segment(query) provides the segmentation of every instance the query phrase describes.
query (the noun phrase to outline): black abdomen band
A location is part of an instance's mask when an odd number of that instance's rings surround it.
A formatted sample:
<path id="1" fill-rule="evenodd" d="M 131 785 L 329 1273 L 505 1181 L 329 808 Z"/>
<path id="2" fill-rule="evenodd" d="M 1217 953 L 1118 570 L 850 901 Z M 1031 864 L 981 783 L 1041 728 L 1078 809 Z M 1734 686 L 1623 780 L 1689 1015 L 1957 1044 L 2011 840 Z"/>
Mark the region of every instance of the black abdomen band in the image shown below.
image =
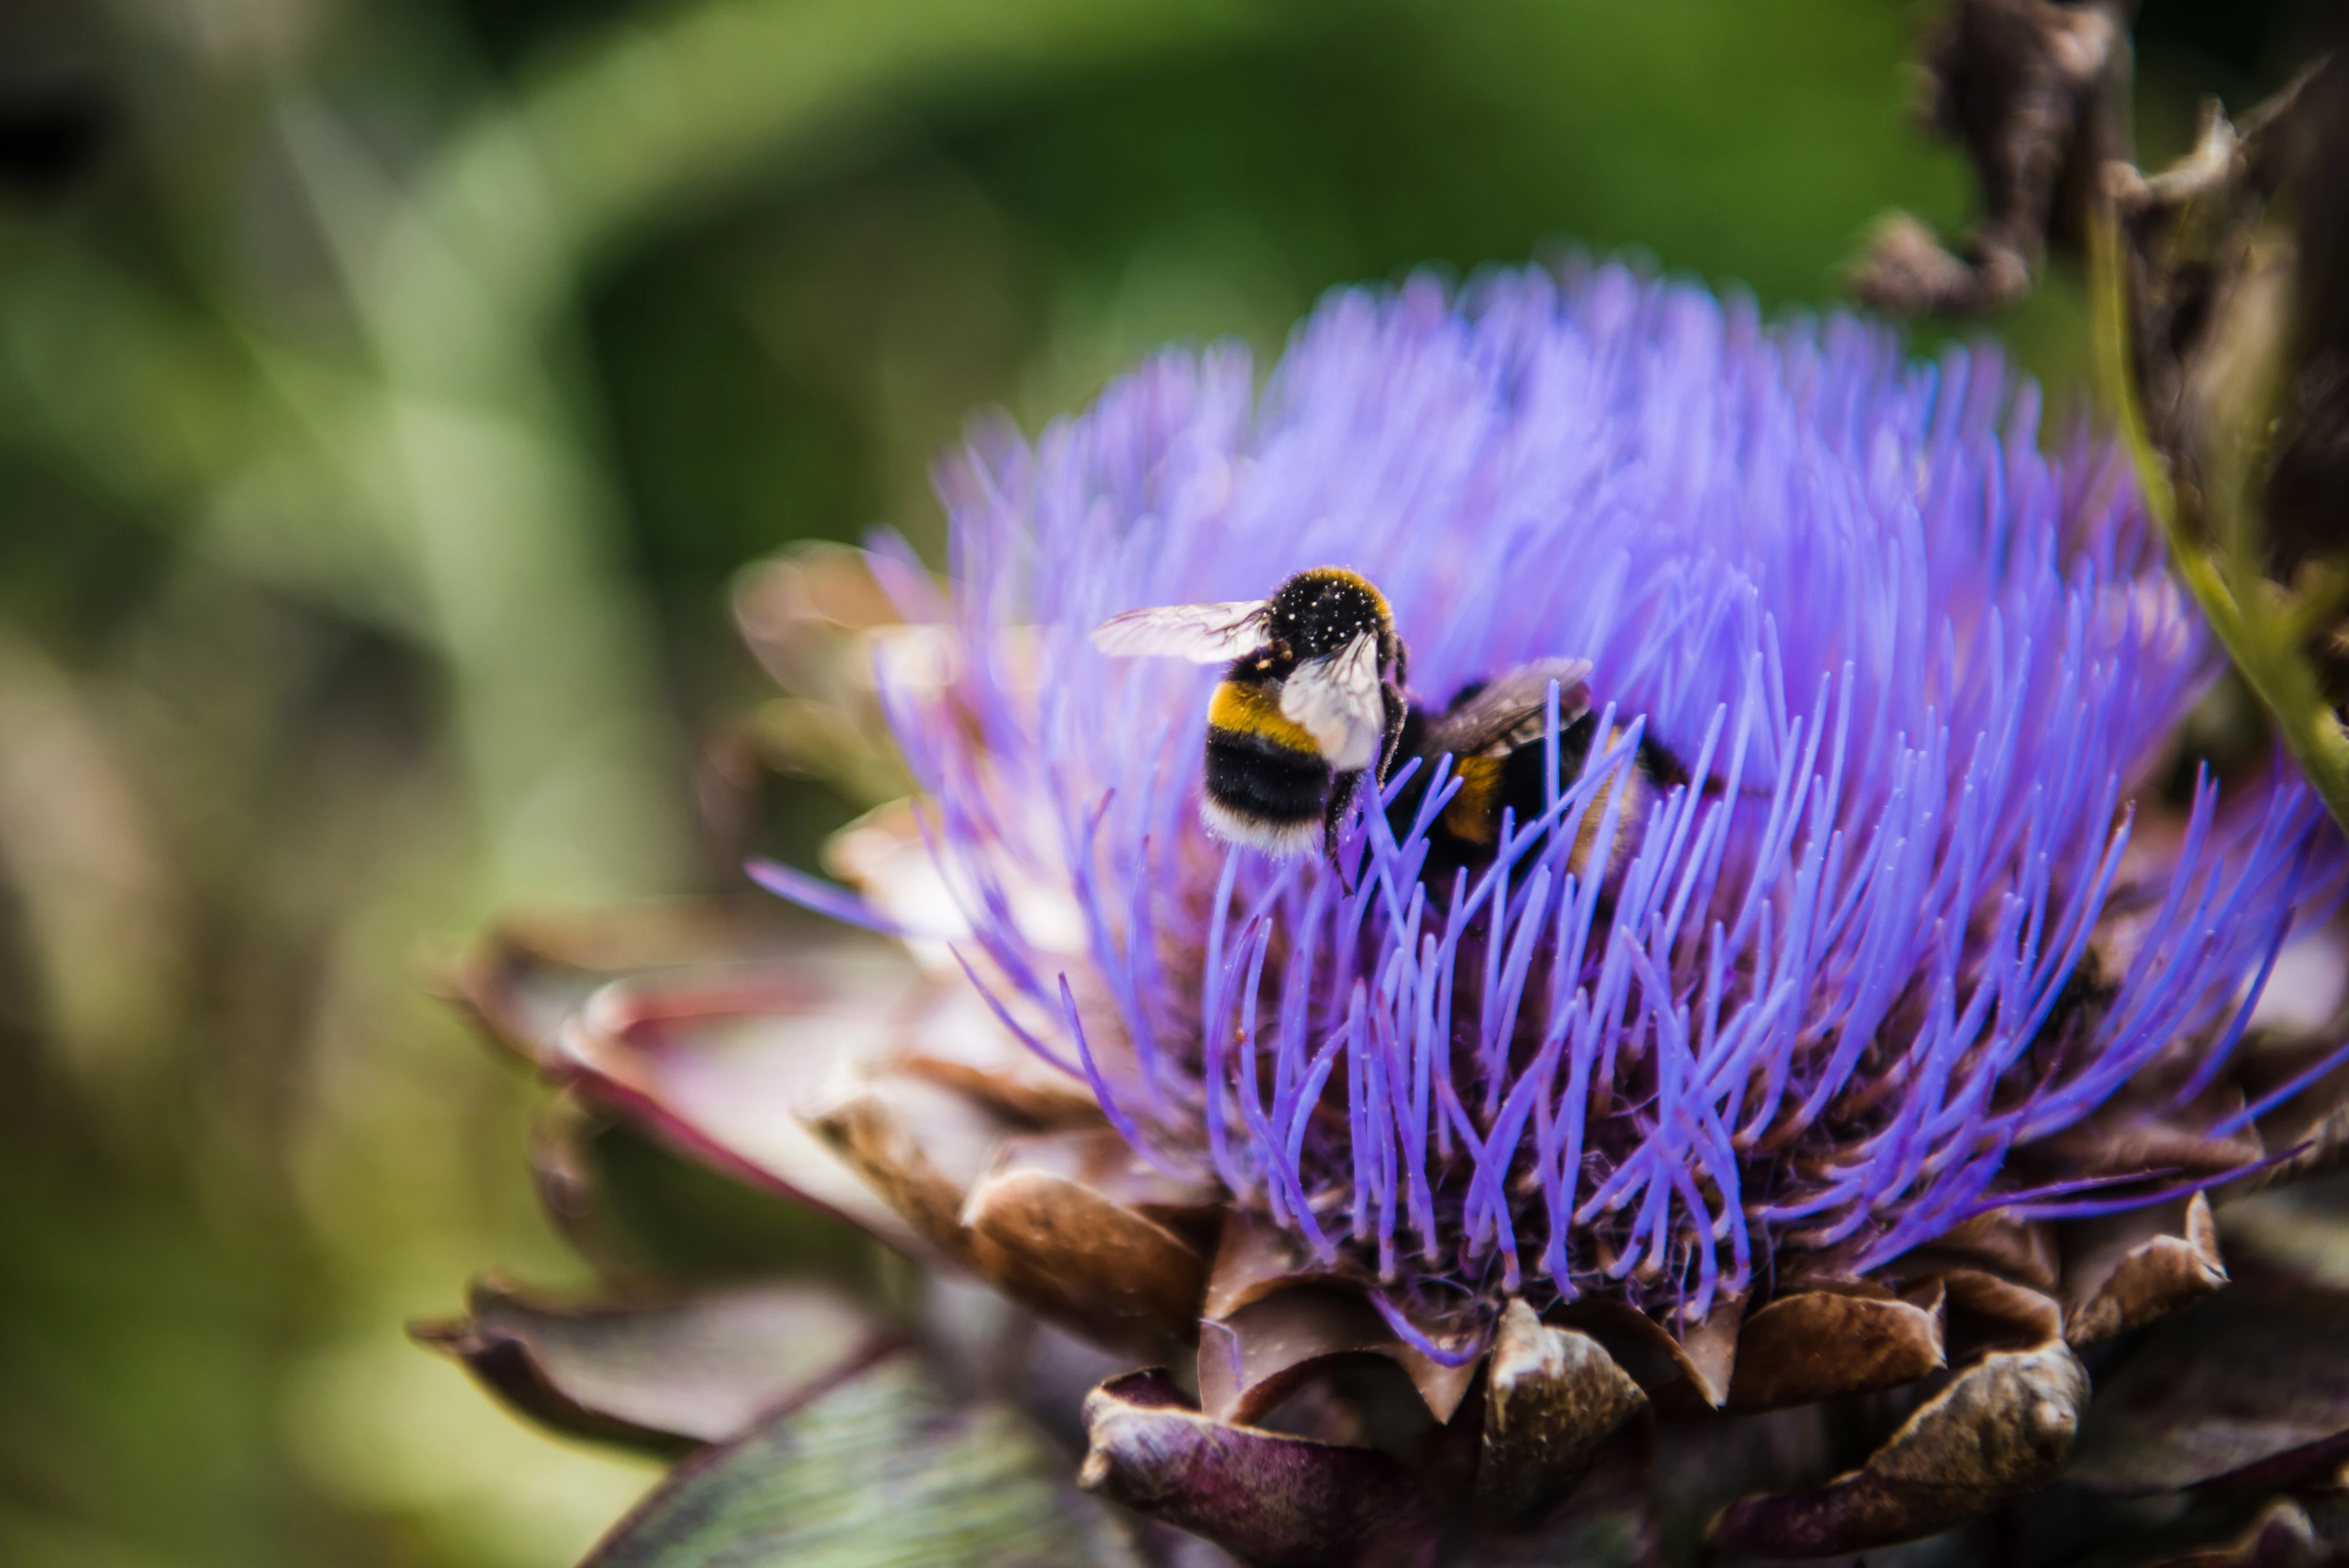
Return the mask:
<path id="1" fill-rule="evenodd" d="M 1206 736 L 1205 785 L 1209 795 L 1236 814 L 1281 824 L 1319 822 L 1332 776 L 1329 765 L 1319 758 L 1247 733 L 1210 728 Z"/>

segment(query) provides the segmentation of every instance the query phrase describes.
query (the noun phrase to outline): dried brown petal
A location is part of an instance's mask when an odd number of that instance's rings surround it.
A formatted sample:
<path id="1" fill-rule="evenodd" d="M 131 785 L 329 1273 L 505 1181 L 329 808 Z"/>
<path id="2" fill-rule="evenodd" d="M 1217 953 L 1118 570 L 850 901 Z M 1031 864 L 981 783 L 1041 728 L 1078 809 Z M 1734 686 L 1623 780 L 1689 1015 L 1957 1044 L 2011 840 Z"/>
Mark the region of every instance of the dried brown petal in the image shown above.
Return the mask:
<path id="1" fill-rule="evenodd" d="M 548 1067 L 557 1060 L 561 1027 L 585 1000 L 611 977 L 596 971 L 580 970 L 547 961 L 512 929 L 501 928 L 462 957 L 444 979 L 450 997 L 497 1043 L 509 1048 L 536 1067 Z"/>
<path id="2" fill-rule="evenodd" d="M 1946 1312 L 1949 1322 L 1946 1336 L 1954 1347 L 1971 1348 L 1981 1346 L 2014 1350 L 2035 1349 L 2061 1337 L 2063 1315 L 2059 1303 L 2045 1293 L 1982 1271 L 1952 1270 L 1938 1277 L 1946 1293 Z"/>
<path id="3" fill-rule="evenodd" d="M 1215 1542 L 1247 1562 L 1270 1568 L 1424 1568 L 1434 1562 L 1440 1535 L 1436 1520 L 1415 1478 L 1402 1463 L 1376 1450 L 1331 1445 L 1218 1421 L 1195 1410 L 1163 1372 L 1141 1372 L 1111 1381 L 1088 1397 L 1084 1417 L 1092 1445 L 1078 1478 L 1083 1489 Z"/>
<path id="4" fill-rule="evenodd" d="M 530 1129 L 529 1171 L 544 1213 L 600 1279 L 623 1289 L 659 1295 L 687 1283 L 725 1282 L 773 1274 L 830 1273 L 844 1279 L 863 1274 L 876 1262 L 866 1234 L 761 1183 L 739 1180 L 731 1171 L 685 1159 L 632 1120 L 613 1117 L 570 1090 L 555 1094 Z"/>
<path id="5" fill-rule="evenodd" d="M 1015 1165 L 1001 1166 L 972 1189 L 961 1214 L 972 1262 L 1008 1294 L 1089 1335 L 1112 1341 L 1152 1337 L 1188 1341 L 1195 1334 L 1207 1267 L 1201 1253 L 1174 1231 L 1080 1181 L 1045 1170 Z"/>
<path id="6" fill-rule="evenodd" d="M 1726 1403 L 1733 1409 L 1766 1409 L 1897 1386 L 1943 1367 L 1942 1288 L 1934 1283 L 1913 1293 L 1910 1299 L 1877 1299 L 1858 1293 L 1816 1289 L 1780 1298 L 1744 1319 Z"/>
<path id="7" fill-rule="evenodd" d="M 412 1337 L 457 1358 L 492 1393 L 551 1427 L 589 1437 L 659 1443 L 723 1443 L 747 1430 L 761 1417 L 864 1366 L 902 1341 L 844 1293 L 811 1283 L 766 1284 L 711 1293 L 667 1305 L 558 1304 L 534 1300 L 490 1282 L 473 1287 L 467 1319 L 411 1325 Z"/>
<path id="8" fill-rule="evenodd" d="M 1607 1347 L 1653 1397 L 1668 1396 L 1671 1382 L 1684 1382 L 1689 1394 L 1706 1406 L 1718 1408 L 1726 1399 L 1732 1380 L 1744 1308 L 1744 1298 L 1728 1298 L 1717 1303 L 1703 1321 L 1685 1327 L 1678 1335 L 1645 1314 L 1614 1299 L 1585 1299 L 1552 1311 L 1553 1320 L 1587 1332 Z M 1676 1376 L 1658 1377 L 1643 1369 L 1655 1363 L 1657 1351 Z"/>
<path id="9" fill-rule="evenodd" d="M 894 1075 L 849 1074 L 836 1076 L 807 1116 L 808 1125 L 896 1216 L 941 1253 L 968 1262 L 971 1249 L 962 1217 L 967 1198 L 1003 1130 L 1002 1123 L 963 1096 L 927 1082 Z"/>
<path id="10" fill-rule="evenodd" d="M 1679 1358 L 1692 1388 L 1715 1408 L 1725 1401 L 1733 1374 L 1744 1306 L 1744 1297 L 1725 1297 L 1717 1303 L 1702 1321 L 1684 1325 L 1678 1338 Z"/>
<path id="11" fill-rule="evenodd" d="M 2065 1338 L 2076 1347 L 2095 1344 L 2149 1322 L 2220 1288 L 2229 1278 L 2220 1257 L 2218 1233 L 2208 1199 L 2199 1192 L 2159 1205 L 2071 1225 L 2064 1231 Z"/>
<path id="12" fill-rule="evenodd" d="M 1966 314 L 2021 296 L 2031 287 L 2031 269 L 2027 259 L 2009 249 L 1988 250 L 1971 259 L 1953 254 L 1928 226 L 1909 213 L 1895 212 L 1875 223 L 1863 259 L 1854 270 L 1850 284 L 1856 296 L 1880 308 L 1908 314 Z"/>
<path id="13" fill-rule="evenodd" d="M 1226 1318 L 1244 1306 L 1295 1285 L 1331 1282 L 1340 1278 L 1335 1270 L 1319 1262 L 1295 1237 L 1263 1216 L 1236 1207 L 1223 1221 L 1202 1315 L 1215 1319 Z"/>
<path id="14" fill-rule="evenodd" d="M 1019 1168 L 1046 1172 L 1081 1183 L 1110 1201 L 1180 1230 L 1219 1228 L 1226 1204 L 1222 1188 L 1207 1182 L 1183 1179 L 1162 1170 L 1142 1158 L 1122 1135 L 1106 1126 L 1092 1128 L 1009 1137 L 997 1144 L 994 1165 L 999 1169 Z"/>
<path id="15" fill-rule="evenodd" d="M 1572 1330 L 1546 1326 L 1522 1300 L 1511 1300 L 1503 1314 L 1489 1363 L 1482 1446 L 1472 1505 L 1475 1517 L 1487 1528 L 1514 1531 L 1537 1523 L 1577 1485 L 1607 1438 L 1649 1408 L 1645 1394 L 1594 1339 Z"/>
<path id="16" fill-rule="evenodd" d="M 1813 1491 L 1744 1499 L 1725 1508 L 1714 1521 L 1709 1538 L 1719 1548 L 1766 1556 L 1807 1557 L 1861 1551 L 1933 1534 L 2044 1484 L 2070 1449 L 2089 1391 L 2087 1376 L 2067 1345 L 2057 1344 L 2034 1352 L 1994 1353 L 1956 1376 L 1946 1389 L 1920 1408 L 1861 1467 Z"/>
<path id="17" fill-rule="evenodd" d="M 2162 1322 L 2105 1383 L 2088 1414 L 2065 1478 L 2080 1484 L 2125 1496 L 2165 1492 L 2209 1484 L 2282 1486 L 2297 1483 L 2349 1460 L 2349 1297 L 2326 1292 L 2267 1289 L 2246 1282 Z"/>
<path id="18" fill-rule="evenodd" d="M 762 704 L 740 729 L 749 750 L 776 771 L 824 779 L 847 797 L 878 804 L 905 797 L 915 785 L 893 741 L 879 692 L 876 667 L 933 691 L 954 669 L 950 647 L 942 627 L 903 624 L 898 607 L 876 579 L 873 557 L 842 545 L 807 541 L 742 574 L 735 591 L 735 615 L 746 643 L 787 694 Z M 890 569 L 900 587 L 914 587 L 919 574 L 899 565 Z"/>
<path id="19" fill-rule="evenodd" d="M 1285 1290 L 1256 1301 L 1222 1318 L 1201 1322 L 1198 1367 L 1202 1404 L 1215 1418 L 1248 1424 L 1261 1419 L 1319 1365 L 1340 1357 L 1376 1355 L 1402 1366 L 1437 1422 L 1448 1421 L 1475 1382 L 1477 1363 L 1445 1367 L 1405 1343 L 1357 1292 L 1308 1286 Z"/>

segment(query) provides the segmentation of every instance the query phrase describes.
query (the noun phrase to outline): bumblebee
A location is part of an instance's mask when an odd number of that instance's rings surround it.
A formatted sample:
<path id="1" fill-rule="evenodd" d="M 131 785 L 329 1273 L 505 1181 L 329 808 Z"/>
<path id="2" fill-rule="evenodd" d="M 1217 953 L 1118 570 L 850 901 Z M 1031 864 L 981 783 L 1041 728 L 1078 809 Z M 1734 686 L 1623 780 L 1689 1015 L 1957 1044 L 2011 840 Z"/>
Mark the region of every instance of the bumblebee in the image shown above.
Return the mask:
<path id="1" fill-rule="evenodd" d="M 1446 885 L 1453 872 L 1482 864 L 1496 854 L 1505 811 L 1520 826 L 1542 814 L 1550 800 L 1547 737 L 1547 691 L 1554 681 L 1559 690 L 1555 786 L 1561 794 L 1573 786 L 1599 739 L 1599 714 L 1591 706 L 1587 660 L 1537 660 L 1492 680 L 1470 683 L 1440 712 L 1413 703 L 1399 736 L 1398 753 L 1423 763 L 1387 806 L 1389 825 L 1399 839 L 1412 830 L 1434 780 L 1437 759 L 1449 753 L 1460 786 L 1427 830 L 1428 855 L 1420 877 L 1432 887 Z M 1643 740 L 1627 776 L 1610 863 L 1626 859 L 1659 790 L 1686 781 L 1685 772 L 1668 752 Z M 1579 872 L 1592 851 L 1605 814 L 1595 806 L 1584 814 L 1568 866 Z M 1624 733 L 1617 725 L 1603 744 L 1613 746 Z"/>
<path id="2" fill-rule="evenodd" d="M 1309 857 L 1318 847 L 1334 861 L 1338 835 L 1366 777 L 1382 784 L 1398 755 L 1410 707 L 1405 692 L 1407 654 L 1383 596 L 1365 577 L 1344 568 L 1319 567 L 1288 577 L 1264 600 L 1151 607 L 1126 612 L 1100 624 L 1091 635 L 1095 647 L 1115 657 L 1180 657 L 1201 664 L 1227 663 L 1209 705 L 1202 816 L 1216 836 L 1281 857 Z"/>

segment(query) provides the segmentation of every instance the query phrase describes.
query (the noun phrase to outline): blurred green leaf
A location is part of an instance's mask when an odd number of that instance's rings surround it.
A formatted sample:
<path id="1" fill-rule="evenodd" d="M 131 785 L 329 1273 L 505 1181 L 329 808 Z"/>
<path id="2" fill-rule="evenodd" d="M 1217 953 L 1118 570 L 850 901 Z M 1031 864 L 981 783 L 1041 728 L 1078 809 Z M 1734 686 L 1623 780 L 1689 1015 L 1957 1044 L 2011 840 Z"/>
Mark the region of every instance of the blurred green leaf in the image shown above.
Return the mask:
<path id="1" fill-rule="evenodd" d="M 998 1407 L 958 1406 L 935 1387 L 916 1358 L 902 1355 L 796 1409 L 781 1414 L 742 1439 L 683 1464 L 589 1559 L 583 1568 L 876 1568 L 898 1563 L 955 1568 L 1018 1564 L 1024 1568 L 1117 1568 L 1140 1563 L 1110 1511 L 1069 1484 L 1067 1460 L 1046 1449 L 1016 1416 Z"/>

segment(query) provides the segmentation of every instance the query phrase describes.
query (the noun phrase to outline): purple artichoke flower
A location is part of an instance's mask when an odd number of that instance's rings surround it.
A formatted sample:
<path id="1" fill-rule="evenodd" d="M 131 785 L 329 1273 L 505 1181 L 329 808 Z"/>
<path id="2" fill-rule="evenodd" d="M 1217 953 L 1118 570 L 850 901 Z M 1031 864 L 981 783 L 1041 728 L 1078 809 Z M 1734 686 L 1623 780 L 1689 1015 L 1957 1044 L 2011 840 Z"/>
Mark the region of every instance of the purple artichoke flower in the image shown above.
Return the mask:
<path id="1" fill-rule="evenodd" d="M 2150 848 L 2137 836 L 2136 804 L 2215 664 L 2109 452 L 2040 452 L 2036 393 L 1981 349 L 1910 366 L 1889 335 L 1847 318 L 1771 329 L 1747 306 L 1607 268 L 1561 286 L 1539 272 L 1334 297 L 1303 329 L 1259 398 L 1242 354 L 1165 355 L 1030 447 L 989 436 L 946 472 L 957 594 L 944 616 L 954 680 L 891 695 L 893 729 L 936 813 L 933 843 L 980 982 L 1041 1056 L 1083 1070 L 1112 1120 L 1154 1165 L 1218 1182 L 1328 1264 L 1355 1267 L 1399 1332 L 1441 1360 L 1477 1355 L 1502 1301 L 1613 1298 L 1687 1324 L 1787 1271 L 1864 1275 L 1995 1208 L 2014 1220 L 2122 1210 L 2236 1172 L 2152 1168 L 2047 1179 L 2029 1158 L 2133 1089 L 2165 1108 L 2195 1105 L 2224 1070 L 2286 939 L 2334 898 L 2338 857 L 2308 791 L 2282 778 L 2232 793 L 2198 778 L 2182 832 Z M 1444 783 L 1412 815 L 1364 812 L 1333 865 L 1284 862 L 1213 842 L 1197 820 L 1207 680 L 1184 665 L 1106 659 L 1085 645 L 1090 627 L 1137 604 L 1244 599 L 1321 562 L 1344 563 L 1385 588 L 1419 688 L 1442 694 L 1544 657 L 1588 658 L 1609 747 L 1504 838 L 1490 866 L 1423 878 Z M 1628 787 L 1641 738 L 1683 763 L 1686 783 L 1639 795 Z M 2202 1121 L 2222 1141 L 2270 1106 L 2245 1104 Z"/>
<path id="2" fill-rule="evenodd" d="M 2338 836 L 2288 767 L 2181 768 L 2180 722 L 2220 667 L 2109 450 L 2039 448 L 2036 392 L 1982 349 L 1912 365 L 1889 334 L 1847 318 L 1764 327 L 1750 306 L 1611 268 L 1334 296 L 1258 390 L 1239 352 L 1164 355 L 1033 443 L 989 431 L 944 472 L 953 556 L 945 589 L 898 543 L 776 566 L 744 596 L 745 629 L 787 683 L 823 687 L 823 734 L 884 720 L 916 787 L 834 839 L 826 864 L 856 891 L 773 865 L 753 870 L 774 891 L 894 942 L 729 950 L 727 961 L 603 981 L 630 964 L 523 936 L 492 945 L 461 983 L 481 1018 L 589 1104 L 1029 1309 L 1000 1334 L 949 1289 L 895 1329 L 826 1306 L 834 1356 L 795 1355 L 798 1297 L 566 1314 L 493 1292 L 430 1336 L 526 1408 L 574 1428 L 719 1445 L 662 1490 L 595 1561 L 701 1563 L 698 1532 L 823 1435 L 868 1364 L 924 1389 L 911 1358 L 1019 1404 L 1081 1450 L 1083 1499 L 1053 1503 L 1072 1535 L 1038 1561 L 1191 1562 L 1169 1524 L 1257 1564 L 1653 1561 L 1713 1552 L 1788 1557 L 1861 1551 L 2013 1513 L 2058 1472 L 2102 1494 L 2314 1486 L 2349 1452 L 2349 1336 L 2321 1283 L 2226 1285 L 2214 1209 L 2349 1150 Z M 1416 744 L 1342 819 L 1329 857 L 1278 858 L 1215 837 L 1200 814 L 1212 671 L 1099 653 L 1092 629 L 1137 607 L 1259 601 L 1295 572 L 1345 566 L 1384 590 L 1421 716 L 1528 672 L 1557 675 L 1499 760 Z M 936 1508 L 944 1522 L 994 1491 L 1010 1428 L 967 1415 Z M 1533 783 L 1464 836 L 1454 810 L 1522 755 Z M 595 1207 L 576 1159 L 549 1158 L 551 1202 L 571 1222 Z M 2237 1230 L 2260 1258 L 2309 1221 L 2296 1212 Z M 2255 1529 L 2331 1531 L 2295 1493 Z M 886 1418 L 907 1431 L 930 1430 L 936 1391 Z M 1021 1484 L 1060 1497 L 1027 1449 Z"/>

